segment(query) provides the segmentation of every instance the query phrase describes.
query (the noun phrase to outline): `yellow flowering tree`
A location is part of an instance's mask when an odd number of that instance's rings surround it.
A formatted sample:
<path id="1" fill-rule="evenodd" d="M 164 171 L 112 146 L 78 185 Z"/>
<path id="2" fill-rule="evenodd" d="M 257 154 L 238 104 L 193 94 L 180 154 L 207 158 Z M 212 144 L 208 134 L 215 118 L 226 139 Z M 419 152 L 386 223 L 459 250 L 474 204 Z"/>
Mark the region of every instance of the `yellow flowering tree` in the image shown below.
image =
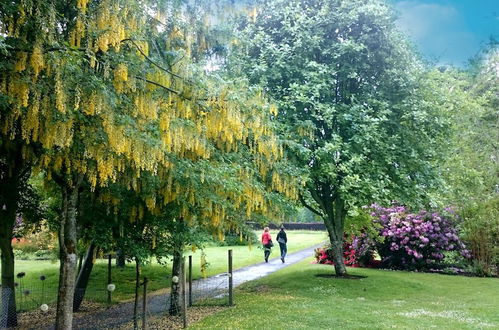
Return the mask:
<path id="1" fill-rule="evenodd" d="M 136 191 L 142 189 L 141 176 L 146 172 L 162 179 L 159 189 L 144 199 L 145 207 L 152 213 L 162 211 L 163 206 L 180 201 L 180 217 L 188 221 L 195 214 L 200 214 L 216 229 L 228 219 L 224 207 L 213 202 L 206 204 L 200 201 L 193 187 L 187 183 L 173 180 L 179 159 L 194 162 L 213 159 L 217 155 L 245 150 L 257 170 L 241 167 L 238 178 L 247 179 L 257 172 L 262 180 L 258 185 L 242 184 L 237 192 L 227 192 L 219 188 L 216 193 L 246 210 L 248 216 L 254 211 L 269 212 L 270 203 L 265 196 L 264 182 L 291 196 L 296 191 L 272 170 L 272 165 L 283 153 L 265 120 L 276 110 L 267 106 L 261 93 L 254 93 L 247 99 L 232 91 L 233 86 L 214 79 L 202 79 L 203 69 L 193 63 L 209 44 L 203 37 L 203 24 L 185 23 L 186 12 L 174 1 L 105 0 L 101 1 L 79 0 L 75 2 L 22 0 L 0 4 L 1 65 L 0 70 L 0 127 L 2 146 L 13 145 L 12 152 L 1 154 L 6 163 L 14 164 L 9 171 L 19 171 L 26 163 L 36 172 L 44 171 L 46 178 L 59 186 L 62 198 L 59 237 L 61 262 L 56 325 L 57 329 L 71 329 L 74 281 L 76 270 L 76 228 L 78 195 L 83 186 L 104 187 L 114 182 Z M 143 205 L 138 205 L 130 211 L 139 218 Z M 190 173 L 187 167 L 182 177 L 188 178 Z M 219 163 L 232 163 L 229 159 Z"/>

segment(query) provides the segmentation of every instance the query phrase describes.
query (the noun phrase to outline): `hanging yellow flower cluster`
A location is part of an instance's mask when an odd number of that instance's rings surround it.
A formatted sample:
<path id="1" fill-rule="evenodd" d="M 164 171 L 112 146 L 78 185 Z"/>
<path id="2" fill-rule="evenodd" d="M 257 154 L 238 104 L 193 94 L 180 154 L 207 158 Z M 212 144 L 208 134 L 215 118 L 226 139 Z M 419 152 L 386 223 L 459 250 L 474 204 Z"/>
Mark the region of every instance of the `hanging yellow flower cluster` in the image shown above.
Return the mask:
<path id="1" fill-rule="evenodd" d="M 94 43 L 94 51 L 100 50 L 104 52 L 108 52 L 109 46 L 113 47 L 115 51 L 119 51 L 121 43 L 126 37 L 126 26 L 124 21 L 126 18 L 128 11 L 127 9 L 121 10 L 119 2 L 108 0 L 100 1 L 98 12 L 97 10 L 96 24 L 95 28 L 98 36 Z"/>
<path id="2" fill-rule="evenodd" d="M 128 69 L 126 65 L 122 63 L 119 63 L 114 71 L 114 78 L 113 83 L 115 88 L 118 93 L 122 93 L 124 88 L 124 84 L 128 79 Z"/>
<path id="3" fill-rule="evenodd" d="M 236 152 L 248 146 L 262 180 L 270 180 L 272 189 L 292 197 L 296 196 L 292 178 L 277 174 L 273 166 L 283 155 L 282 147 L 267 123 L 267 119 L 277 115 L 277 107 L 268 105 L 262 93 L 256 93 L 251 99 L 240 101 L 232 86 L 220 86 L 206 78 L 201 88 L 191 82 L 205 79 L 191 69 L 192 63 L 189 57 L 190 44 L 197 40 L 204 48 L 207 40 L 174 24 L 170 31 L 170 39 L 180 38 L 186 42 L 184 52 L 187 56 L 168 69 L 151 63 L 149 43 L 143 39 L 147 27 L 141 14 L 126 7 L 126 2 L 115 0 L 76 0 L 78 12 L 68 27 L 68 36 L 57 35 L 59 45 L 69 43 L 72 48 L 53 51 L 48 41 L 55 37 L 40 33 L 30 49 L 14 52 L 12 72 L 0 74 L 0 92 L 8 97 L 11 107 L 7 112 L 0 114 L 0 129 L 5 136 L 15 137 L 17 127 L 21 127 L 21 136 L 28 143 L 37 142 L 47 151 L 41 155 L 36 167 L 47 172 L 70 173 L 74 171 L 85 174 L 92 187 L 121 179 L 132 189 L 140 190 L 140 175 L 144 170 L 162 176 L 164 184 L 156 196 L 149 196 L 131 211 L 130 219 L 142 218 L 145 212 L 156 212 L 173 200 L 183 205 L 181 215 L 187 222 L 195 218 L 194 209 L 201 209 L 200 217 L 221 234 L 230 212 L 215 200 L 230 201 L 232 209 L 243 209 L 248 217 L 257 212 L 269 214 L 273 212 L 264 188 L 253 183 L 255 173 L 243 170 L 239 176 L 227 179 L 240 181 L 236 189 L 227 189 L 218 182 L 206 184 L 203 173 L 199 180 L 214 194 L 209 198 L 201 196 L 191 184 L 182 185 L 174 179 L 173 159 L 184 159 L 192 162 L 211 159 L 214 154 L 221 152 Z M 0 31 L 10 37 L 32 40 L 31 36 L 21 34 L 26 17 L 1 23 Z M 54 22 L 50 34 L 61 28 L 50 16 L 46 22 Z M 35 15 L 36 9 L 26 7 L 23 15 Z M 117 199 L 102 197 L 104 202 L 116 205 Z M 120 176 L 125 170 L 133 175 Z"/>
<path id="4" fill-rule="evenodd" d="M 45 64 L 42 52 L 42 49 L 40 45 L 35 45 L 32 52 L 30 60 L 31 67 L 32 67 L 35 78 L 36 78 L 42 69 L 44 68 Z"/>

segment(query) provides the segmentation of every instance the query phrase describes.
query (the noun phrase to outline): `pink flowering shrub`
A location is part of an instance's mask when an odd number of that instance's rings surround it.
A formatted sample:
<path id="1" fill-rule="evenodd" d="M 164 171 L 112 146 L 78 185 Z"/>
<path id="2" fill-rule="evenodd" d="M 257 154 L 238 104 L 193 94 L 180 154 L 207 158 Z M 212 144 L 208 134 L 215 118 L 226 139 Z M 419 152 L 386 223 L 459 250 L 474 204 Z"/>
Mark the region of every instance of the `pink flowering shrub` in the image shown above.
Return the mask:
<path id="1" fill-rule="evenodd" d="M 350 238 L 344 237 L 343 252 L 343 257 L 345 265 L 351 267 L 361 267 L 378 268 L 380 263 L 373 258 L 374 247 L 371 243 L 375 242 L 364 235 L 362 239 L 354 236 Z M 325 246 L 315 249 L 315 255 L 316 263 L 334 265 L 332 249 L 329 244 Z"/>
<path id="2" fill-rule="evenodd" d="M 374 203 L 371 208 L 374 221 L 381 225 L 378 230 L 380 235 L 384 237 L 383 243 L 377 243 L 377 250 L 382 259 L 383 266 L 392 268 L 409 269 L 427 269 L 442 262 L 445 251 L 456 251 L 469 258 L 469 253 L 460 239 L 455 224 L 455 217 L 449 208 L 445 213 L 422 211 L 416 214 L 412 213 L 405 207 L 396 205 L 388 208 L 384 208 Z"/>
<path id="3" fill-rule="evenodd" d="M 330 246 L 326 244 L 326 246 L 315 249 L 315 258 L 317 263 L 322 264 L 329 264 L 334 265 L 333 252 Z M 359 266 L 356 254 L 356 251 L 352 247 L 350 242 L 345 241 L 343 245 L 343 258 L 346 266 L 355 267 Z"/>

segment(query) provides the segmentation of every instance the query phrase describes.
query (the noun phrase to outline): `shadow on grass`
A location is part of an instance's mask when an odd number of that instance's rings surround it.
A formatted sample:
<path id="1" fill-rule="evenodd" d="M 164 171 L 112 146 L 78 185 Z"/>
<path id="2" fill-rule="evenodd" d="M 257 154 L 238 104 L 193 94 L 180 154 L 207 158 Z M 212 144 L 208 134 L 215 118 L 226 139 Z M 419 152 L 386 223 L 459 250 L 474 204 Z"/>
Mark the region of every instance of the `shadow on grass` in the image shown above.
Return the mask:
<path id="1" fill-rule="evenodd" d="M 367 278 L 367 276 L 357 275 L 348 275 L 348 274 L 344 276 L 338 276 L 334 274 L 317 274 L 315 275 L 316 277 L 325 278 L 344 279 L 357 280 Z"/>

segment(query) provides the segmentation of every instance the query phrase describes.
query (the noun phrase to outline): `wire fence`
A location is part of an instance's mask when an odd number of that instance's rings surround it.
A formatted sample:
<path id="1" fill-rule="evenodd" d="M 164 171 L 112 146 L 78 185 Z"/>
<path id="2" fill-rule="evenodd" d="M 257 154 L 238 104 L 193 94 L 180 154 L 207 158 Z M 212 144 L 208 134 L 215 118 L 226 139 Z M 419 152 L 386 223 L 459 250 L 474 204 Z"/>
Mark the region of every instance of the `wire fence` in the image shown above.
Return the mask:
<path id="1" fill-rule="evenodd" d="M 136 303 L 134 300 L 97 309 L 93 313 L 87 311 L 82 315 L 75 314 L 74 329 L 91 329 L 126 328 L 133 327 L 141 328 L 143 323 L 155 316 L 168 314 L 172 306 L 172 302 L 180 304 L 180 316 L 185 316 L 190 306 L 224 306 L 232 304 L 231 278 L 231 252 L 229 252 L 229 272 L 210 277 L 192 280 L 193 272 L 200 273 L 197 269 L 192 268 L 192 256 L 184 267 L 185 271 L 185 284 L 181 282 L 184 276 L 180 276 L 180 286 L 185 285 L 180 293 L 179 299 L 173 299 L 169 291 L 172 281 L 172 277 L 161 279 L 161 290 L 152 293 L 147 287 L 148 281 L 142 278 Z M 9 322 L 9 315 L 21 312 L 28 312 L 37 309 L 45 312 L 50 308 L 53 314 L 56 303 L 58 289 L 55 284 L 49 285 L 42 276 L 39 281 L 25 281 L 19 278 L 13 292 L 7 288 L 3 288 L 0 304 L 0 328 L 5 328 Z M 107 302 L 109 285 L 101 287 L 89 286 L 84 293 L 84 301 Z M 9 309 L 9 301 L 14 293 L 16 301 L 16 310 Z M 113 294 L 119 293 L 119 285 L 112 288 L 116 290 Z M 186 311 L 183 306 L 187 306 Z"/>
<path id="2" fill-rule="evenodd" d="M 55 304 L 57 300 L 58 287 L 54 285 L 47 286 L 37 283 L 29 283 L 29 285 L 22 286 L 17 283 L 14 289 L 16 308 L 16 312 L 25 312 L 39 308 L 43 309 L 42 305 L 45 305 L 49 306 Z M 80 293 L 84 296 L 86 300 L 102 302 L 105 301 L 108 293 L 106 287 L 99 288 L 95 287 L 88 287 L 85 291 Z M 2 288 L 2 298 L 0 302 L 0 308 L 9 301 L 12 294 L 12 290 L 8 288 Z M 77 291 L 76 294 L 80 294 Z"/>
<path id="3" fill-rule="evenodd" d="M 191 305 L 229 305 L 229 273 L 224 273 L 211 277 L 200 279 L 192 282 L 192 291 L 187 290 L 187 298 Z"/>

